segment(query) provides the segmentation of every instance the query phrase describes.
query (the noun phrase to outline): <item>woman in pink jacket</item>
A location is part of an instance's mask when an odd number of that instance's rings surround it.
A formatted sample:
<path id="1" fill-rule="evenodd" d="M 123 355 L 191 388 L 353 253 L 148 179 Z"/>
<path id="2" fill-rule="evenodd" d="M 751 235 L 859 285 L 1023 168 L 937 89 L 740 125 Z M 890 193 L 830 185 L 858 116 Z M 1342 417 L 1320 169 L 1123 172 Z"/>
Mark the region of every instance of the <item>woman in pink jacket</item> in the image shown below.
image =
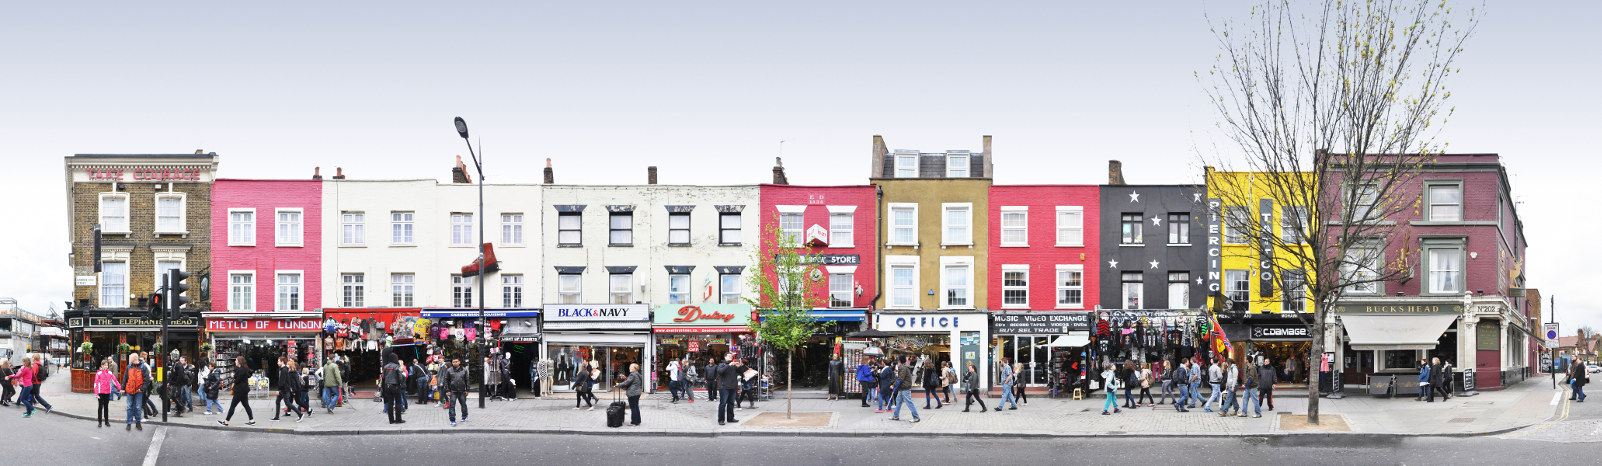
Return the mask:
<path id="1" fill-rule="evenodd" d="M 19 396 L 18 401 L 24 405 L 25 409 L 24 418 L 30 418 L 34 411 L 32 399 L 32 393 L 34 382 L 34 369 L 31 358 L 24 357 L 24 361 L 22 367 L 14 374 L 9 377 L 18 388 L 19 392 Z"/>
<path id="2" fill-rule="evenodd" d="M 98 398 L 97 427 L 106 427 L 111 425 L 109 421 L 109 404 L 112 399 L 113 393 L 120 393 L 122 389 L 115 373 L 111 371 L 108 364 L 103 361 L 100 366 L 99 370 L 95 375 L 93 389 Z"/>

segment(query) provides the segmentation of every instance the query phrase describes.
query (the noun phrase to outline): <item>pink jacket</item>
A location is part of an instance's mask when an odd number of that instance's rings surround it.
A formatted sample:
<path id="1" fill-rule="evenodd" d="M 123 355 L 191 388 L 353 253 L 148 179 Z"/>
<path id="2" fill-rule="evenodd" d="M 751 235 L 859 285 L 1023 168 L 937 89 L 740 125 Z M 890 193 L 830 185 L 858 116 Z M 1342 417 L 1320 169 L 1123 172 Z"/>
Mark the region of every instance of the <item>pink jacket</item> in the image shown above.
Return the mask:
<path id="1" fill-rule="evenodd" d="M 32 386 L 34 383 L 34 377 L 35 371 L 31 365 L 25 365 L 18 370 L 12 377 L 19 388 Z"/>
<path id="2" fill-rule="evenodd" d="M 112 394 L 120 390 L 120 383 L 118 383 L 116 375 L 106 369 L 102 369 L 96 373 L 93 386 L 94 393 L 98 395 Z"/>

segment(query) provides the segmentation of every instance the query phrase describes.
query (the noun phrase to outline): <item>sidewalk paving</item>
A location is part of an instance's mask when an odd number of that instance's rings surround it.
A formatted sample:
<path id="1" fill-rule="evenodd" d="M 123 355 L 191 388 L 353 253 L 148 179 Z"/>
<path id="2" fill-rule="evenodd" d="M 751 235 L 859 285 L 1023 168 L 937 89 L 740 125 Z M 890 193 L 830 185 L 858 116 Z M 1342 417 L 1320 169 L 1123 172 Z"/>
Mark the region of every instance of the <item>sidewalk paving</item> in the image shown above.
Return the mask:
<path id="1" fill-rule="evenodd" d="M 605 428 L 604 409 L 613 400 L 610 393 L 597 393 L 600 402 L 594 411 L 573 410 L 573 395 L 488 402 L 482 411 L 471 393 L 468 404 L 471 420 L 452 428 L 439 404 L 414 405 L 405 413 L 406 424 L 389 425 L 379 403 L 359 398 L 328 415 L 314 398 L 314 415 L 297 424 L 292 417 L 271 423 L 272 400 L 252 399 L 257 426 L 246 426 L 242 407 L 227 429 L 322 435 L 390 434 L 450 432 L 559 433 L 585 434 L 602 433 L 691 436 L 755 435 L 1029 437 L 1120 436 L 1243 436 L 1326 435 L 1330 432 L 1307 433 L 1280 431 L 1277 412 L 1305 413 L 1308 399 L 1284 397 L 1276 399 L 1277 411 L 1258 418 L 1223 417 L 1198 410 L 1181 414 L 1170 407 L 1126 409 L 1121 415 L 1100 416 L 1104 396 L 1078 400 L 1031 397 L 1031 403 L 1016 410 L 962 413 L 961 401 L 941 409 L 923 409 L 921 392 L 914 397 L 923 422 L 910 424 L 911 414 L 903 412 L 901 422 L 887 420 L 890 415 L 859 407 L 860 400 L 794 399 L 794 412 L 831 412 L 828 427 L 753 427 L 740 423 L 717 426 L 715 404 L 699 397 L 697 402 L 672 404 L 663 399 L 642 399 L 642 427 Z M 1424 436 L 1494 435 L 1539 423 L 1552 417 L 1556 407 L 1550 403 L 1557 391 L 1533 379 L 1503 390 L 1436 403 L 1415 402 L 1411 397 L 1393 399 L 1352 396 L 1339 400 L 1321 399 L 1321 414 L 1345 416 L 1353 434 Z M 69 393 L 65 376 L 46 381 L 44 395 L 55 407 L 54 413 L 93 421 L 96 403 L 92 395 Z M 222 416 L 194 414 L 169 419 L 167 425 L 224 430 L 217 422 Z M 743 421 L 765 412 L 784 413 L 784 392 L 775 392 L 775 399 L 735 413 Z M 125 413 L 126 400 L 114 400 L 110 412 L 119 424 Z M 999 399 L 986 399 L 991 408 Z"/>

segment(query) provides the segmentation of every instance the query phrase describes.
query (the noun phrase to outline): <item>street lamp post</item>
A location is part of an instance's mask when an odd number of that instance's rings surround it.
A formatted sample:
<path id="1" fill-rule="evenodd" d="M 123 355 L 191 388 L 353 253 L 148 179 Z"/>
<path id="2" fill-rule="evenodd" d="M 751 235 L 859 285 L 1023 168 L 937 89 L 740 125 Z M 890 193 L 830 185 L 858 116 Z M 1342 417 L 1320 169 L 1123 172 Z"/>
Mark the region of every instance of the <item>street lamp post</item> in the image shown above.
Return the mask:
<path id="1" fill-rule="evenodd" d="M 478 208 L 479 234 L 477 266 L 478 272 L 478 328 L 481 333 L 479 340 L 479 356 L 481 360 L 487 361 L 486 328 L 484 301 L 485 297 L 485 278 L 487 274 L 485 269 L 484 230 L 484 194 L 483 187 L 484 179 L 481 160 L 477 156 L 469 139 L 469 131 L 464 119 L 458 116 L 454 120 L 455 128 L 469 149 L 478 177 L 479 204 Z M 480 380 L 480 390 L 478 403 L 481 410 L 485 408 L 488 388 L 486 380 Z M 483 374 L 487 377 L 488 366 L 485 366 Z"/>

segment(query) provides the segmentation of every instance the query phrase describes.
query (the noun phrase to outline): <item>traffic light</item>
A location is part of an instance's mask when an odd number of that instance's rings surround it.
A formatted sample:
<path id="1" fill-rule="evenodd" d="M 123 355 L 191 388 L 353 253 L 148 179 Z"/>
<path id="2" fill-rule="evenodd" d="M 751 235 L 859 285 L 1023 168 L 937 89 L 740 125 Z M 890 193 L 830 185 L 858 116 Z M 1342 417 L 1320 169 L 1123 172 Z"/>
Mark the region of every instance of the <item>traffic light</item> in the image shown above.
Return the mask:
<path id="1" fill-rule="evenodd" d="M 168 300 L 170 316 L 174 318 L 180 317 L 180 309 L 192 300 L 188 297 L 182 294 L 191 288 L 185 281 L 193 275 L 181 270 L 174 269 L 169 272 L 169 290 L 170 296 Z"/>
<path id="2" fill-rule="evenodd" d="M 147 311 L 150 319 L 160 319 L 165 309 L 165 301 L 163 298 L 163 293 L 158 293 L 149 294 L 149 300 L 150 306 Z"/>

